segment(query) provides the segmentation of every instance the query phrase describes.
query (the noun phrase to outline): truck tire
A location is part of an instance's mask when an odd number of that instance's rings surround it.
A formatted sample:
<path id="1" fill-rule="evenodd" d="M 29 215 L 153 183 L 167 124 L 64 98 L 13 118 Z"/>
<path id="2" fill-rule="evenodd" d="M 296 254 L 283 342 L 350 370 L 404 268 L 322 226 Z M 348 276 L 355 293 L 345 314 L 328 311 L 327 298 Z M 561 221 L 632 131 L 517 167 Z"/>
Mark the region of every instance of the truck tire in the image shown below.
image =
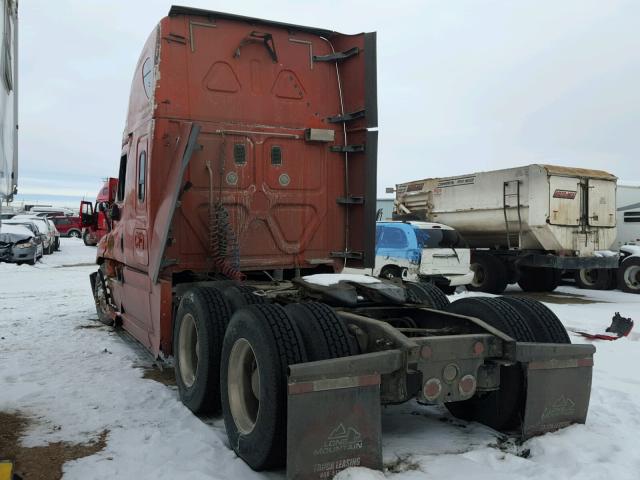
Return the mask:
<path id="1" fill-rule="evenodd" d="M 299 329 L 283 307 L 273 304 L 248 305 L 237 311 L 233 316 L 225 333 L 222 355 L 221 376 L 222 410 L 229 443 L 239 457 L 255 470 L 274 468 L 284 465 L 286 456 L 287 400 L 287 371 L 289 365 L 306 362 L 307 356 Z"/>
<path id="2" fill-rule="evenodd" d="M 535 267 L 522 267 L 520 270 L 520 276 L 518 284 L 524 292 L 550 292 L 556 289 L 559 283 L 560 279 L 559 271 L 551 268 Z"/>
<path id="3" fill-rule="evenodd" d="M 469 291 L 478 291 L 496 294 L 500 294 L 506 289 L 508 276 L 507 268 L 499 259 L 492 255 L 482 252 L 472 252 L 472 258 L 470 268 L 474 273 L 474 277 L 471 283 L 465 286 Z"/>
<path id="4" fill-rule="evenodd" d="M 524 404 L 524 379 L 522 371 L 518 365 L 502 366 L 500 372 L 500 387 L 498 391 L 480 392 L 470 399 L 465 401 L 444 403 L 446 407 L 454 416 L 471 421 L 477 421 L 497 430 L 509 430 L 517 427 Z M 516 309 L 507 303 L 497 298 L 473 297 L 459 300 L 452 303 L 448 310 L 450 312 L 475 317 L 494 327 L 518 341 L 532 342 L 535 338 L 534 334 L 524 318 Z"/>
<path id="5" fill-rule="evenodd" d="M 533 333 L 536 342 L 547 343 L 570 344 L 571 342 L 564 326 L 553 312 L 546 306 L 542 303 L 532 299 L 520 297 L 505 296 L 499 298 L 518 310 L 525 319 Z"/>
<path id="6" fill-rule="evenodd" d="M 217 413 L 220 409 L 220 365 L 222 346 L 225 331 L 231 315 L 230 307 L 221 292 L 217 289 L 199 286 L 189 289 L 182 297 L 175 317 L 173 337 L 173 349 L 175 376 L 180 398 L 183 404 L 195 413 Z"/>
<path id="7" fill-rule="evenodd" d="M 265 296 L 256 294 L 257 289 L 254 287 L 246 285 L 231 285 L 223 289 L 223 293 L 231 308 L 231 312 L 234 313 L 235 311 L 248 305 L 268 303 Z"/>
<path id="8" fill-rule="evenodd" d="M 428 283 L 405 282 L 404 286 L 407 292 L 408 300 L 413 303 L 424 305 L 437 310 L 445 310 L 451 303 L 445 294 L 437 287 L 432 284 Z"/>
<path id="9" fill-rule="evenodd" d="M 400 267 L 393 265 L 389 265 L 382 268 L 378 277 L 389 280 L 402 279 L 402 270 Z"/>
<path id="10" fill-rule="evenodd" d="M 349 356 L 358 354 L 355 340 L 350 334 L 344 321 L 336 314 L 334 310 L 325 304 L 314 302 L 296 303 L 288 305 L 284 308 L 296 324 L 300 332 L 309 361 L 315 361 Z"/>
<path id="11" fill-rule="evenodd" d="M 605 290 L 613 288 L 611 280 L 610 269 L 580 269 L 575 271 L 574 277 L 576 285 L 581 289 Z"/>
<path id="12" fill-rule="evenodd" d="M 617 276 L 618 288 L 624 292 L 640 294 L 640 257 L 629 257 L 623 261 L 618 269 Z"/>
<path id="13" fill-rule="evenodd" d="M 102 323 L 108 326 L 112 326 L 114 322 L 112 314 L 113 310 L 110 304 L 110 293 L 105 280 L 103 267 L 101 266 L 98 271 L 96 276 L 94 290 L 94 298 L 98 320 Z"/>
<path id="14" fill-rule="evenodd" d="M 83 243 L 87 246 L 94 246 L 97 244 L 93 242 L 92 242 L 89 237 L 89 232 L 87 231 L 85 231 L 83 235 Z"/>
<path id="15" fill-rule="evenodd" d="M 82 235 L 80 231 L 76 229 L 72 229 L 68 231 L 67 236 L 71 238 L 81 238 Z"/>

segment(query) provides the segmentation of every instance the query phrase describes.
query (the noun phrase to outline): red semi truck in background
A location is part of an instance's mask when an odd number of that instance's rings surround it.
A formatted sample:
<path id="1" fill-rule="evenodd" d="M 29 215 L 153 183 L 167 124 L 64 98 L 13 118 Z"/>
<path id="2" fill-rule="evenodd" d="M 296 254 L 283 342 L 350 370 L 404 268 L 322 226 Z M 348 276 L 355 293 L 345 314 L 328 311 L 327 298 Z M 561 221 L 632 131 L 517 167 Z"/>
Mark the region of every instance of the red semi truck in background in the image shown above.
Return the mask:
<path id="1" fill-rule="evenodd" d="M 100 240 L 109 230 L 109 225 L 110 221 L 107 214 L 116 197 L 117 188 L 118 182 L 118 178 L 107 178 L 99 192 L 94 203 L 87 201 L 81 201 L 80 208 L 80 213 L 83 242 L 88 246 L 95 246 Z"/>
<path id="2" fill-rule="evenodd" d="M 507 298 L 469 298 L 452 303 L 434 286 L 338 274 L 345 266 L 371 268 L 374 262 L 377 142 L 376 33 L 346 35 L 331 31 L 184 7 L 173 7 L 148 38 L 135 70 L 122 146 L 117 189 L 97 251 L 98 270 L 90 276 L 99 320 L 125 329 L 159 358 L 173 357 L 180 400 L 195 413 L 222 411 L 231 448 L 255 470 L 287 465 L 288 478 L 329 478 L 346 466 L 381 467 L 381 405 L 417 400 L 447 406 L 455 415 L 527 437 L 585 420 L 589 401 L 594 346 L 570 344 L 565 329 L 552 312 L 534 300 Z"/>

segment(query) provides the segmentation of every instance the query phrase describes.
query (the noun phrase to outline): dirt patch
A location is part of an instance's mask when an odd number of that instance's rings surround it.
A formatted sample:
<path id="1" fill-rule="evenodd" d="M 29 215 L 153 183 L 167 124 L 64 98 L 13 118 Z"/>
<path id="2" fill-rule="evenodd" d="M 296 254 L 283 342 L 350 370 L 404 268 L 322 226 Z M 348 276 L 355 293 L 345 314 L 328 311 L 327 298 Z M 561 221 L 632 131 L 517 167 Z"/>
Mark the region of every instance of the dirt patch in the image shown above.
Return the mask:
<path id="1" fill-rule="evenodd" d="M 112 328 L 108 326 L 103 324 L 90 324 L 88 325 L 80 325 L 75 327 L 75 329 L 101 329 L 99 328 L 108 329 Z"/>
<path id="2" fill-rule="evenodd" d="M 143 378 L 153 380 L 168 386 L 176 386 L 174 369 L 170 367 L 160 367 L 156 365 L 158 364 L 154 364 L 150 367 L 143 368 Z"/>
<path id="3" fill-rule="evenodd" d="M 408 471 L 412 471 L 421 470 L 418 462 L 413 461 L 411 455 L 405 455 L 401 456 L 397 456 L 395 460 L 388 462 L 384 464 L 384 473 L 402 473 Z"/>
<path id="4" fill-rule="evenodd" d="M 0 412 L 0 459 L 14 461 L 14 472 L 19 475 L 25 480 L 59 480 L 62 476 L 62 467 L 66 462 L 95 454 L 105 448 L 108 431 L 103 431 L 96 440 L 83 444 L 74 444 L 66 442 L 59 442 L 51 443 L 45 446 L 31 447 L 22 447 L 20 441 L 30 422 L 29 418 L 18 412 Z"/>
<path id="5" fill-rule="evenodd" d="M 502 295 L 509 296 L 531 298 L 542 302 L 556 304 L 582 304 L 605 303 L 610 303 L 600 300 L 596 300 L 577 294 L 555 292 L 506 292 Z"/>

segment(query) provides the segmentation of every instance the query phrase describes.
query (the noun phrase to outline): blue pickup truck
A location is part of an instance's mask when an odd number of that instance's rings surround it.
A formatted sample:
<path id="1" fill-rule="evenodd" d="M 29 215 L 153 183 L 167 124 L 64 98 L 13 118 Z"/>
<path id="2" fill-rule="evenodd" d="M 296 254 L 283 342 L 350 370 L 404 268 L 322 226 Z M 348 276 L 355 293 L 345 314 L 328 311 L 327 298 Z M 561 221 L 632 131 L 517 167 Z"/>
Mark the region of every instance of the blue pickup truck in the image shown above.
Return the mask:
<path id="1" fill-rule="evenodd" d="M 470 284 L 474 275 L 470 268 L 470 251 L 465 241 L 456 230 L 446 225 L 436 223 L 413 221 L 387 221 L 376 223 L 376 259 L 373 274 L 380 277 L 391 279 L 400 277 L 408 281 L 426 281 L 434 283 L 448 294 L 453 293 L 457 286 Z"/>

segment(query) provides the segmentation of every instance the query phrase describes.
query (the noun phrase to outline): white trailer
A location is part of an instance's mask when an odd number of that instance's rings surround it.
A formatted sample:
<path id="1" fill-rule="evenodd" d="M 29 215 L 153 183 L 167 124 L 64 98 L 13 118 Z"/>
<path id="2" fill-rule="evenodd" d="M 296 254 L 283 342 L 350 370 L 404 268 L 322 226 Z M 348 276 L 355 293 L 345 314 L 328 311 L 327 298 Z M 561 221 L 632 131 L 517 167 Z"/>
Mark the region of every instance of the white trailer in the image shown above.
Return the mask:
<path id="1" fill-rule="evenodd" d="M 0 0 L 0 7 L 2 11 L 2 19 L 0 23 L 0 38 L 2 43 L 0 61 L 0 209 L 3 201 L 10 202 L 17 191 L 18 163 L 18 80 L 17 75 L 18 47 L 17 16 L 18 4 L 16 0 Z"/>
<path id="2" fill-rule="evenodd" d="M 501 293 L 508 283 L 518 282 L 523 289 L 549 291 L 557 286 L 561 269 L 614 268 L 618 259 L 593 255 L 596 251 L 610 249 L 616 237 L 616 176 L 603 171 L 536 164 L 527 166 L 452 177 L 424 179 L 397 185 L 394 218 L 415 219 L 444 223 L 451 226 L 463 235 L 472 248 L 472 268 L 477 273 L 470 288 L 493 293 Z"/>
<path id="3" fill-rule="evenodd" d="M 624 245 L 640 245 L 640 183 L 618 183 L 617 196 L 617 236 L 613 248 L 618 249 Z"/>

